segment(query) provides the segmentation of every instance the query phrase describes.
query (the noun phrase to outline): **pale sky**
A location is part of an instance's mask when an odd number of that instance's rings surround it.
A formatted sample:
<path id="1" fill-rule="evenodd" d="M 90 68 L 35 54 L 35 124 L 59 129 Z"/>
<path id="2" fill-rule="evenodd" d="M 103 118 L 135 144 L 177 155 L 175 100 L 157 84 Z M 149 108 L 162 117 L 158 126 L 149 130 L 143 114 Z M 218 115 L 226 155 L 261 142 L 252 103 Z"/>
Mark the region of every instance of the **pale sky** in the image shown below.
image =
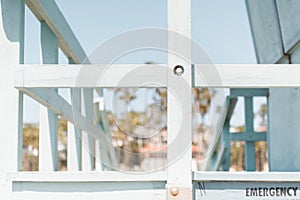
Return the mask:
<path id="1" fill-rule="evenodd" d="M 113 36 L 126 31 L 138 28 L 151 27 L 167 28 L 167 0 L 111 0 L 107 1 L 101 0 L 77 1 L 71 0 L 55 0 L 62 11 L 82 46 L 88 55 L 100 44 Z M 244 0 L 192 0 L 192 39 L 199 43 L 206 51 L 214 63 L 256 63 L 255 55 Z M 39 30 L 40 28 L 38 22 L 30 12 L 29 9 L 26 9 L 25 54 L 25 63 L 40 64 Z M 153 52 L 141 52 L 136 55 L 129 55 L 120 61 L 124 63 L 143 63 L 147 61 L 153 61 L 157 63 L 166 63 L 166 56 Z M 27 97 L 25 101 L 24 122 L 38 122 L 39 106 Z M 242 125 L 243 121 L 242 112 L 233 117 L 232 123 L 235 125 Z M 59 63 L 66 63 L 66 58 L 60 53 Z M 253 105 L 257 111 L 262 101 L 260 100 Z M 243 104 L 239 103 L 238 108 L 241 110 Z"/>

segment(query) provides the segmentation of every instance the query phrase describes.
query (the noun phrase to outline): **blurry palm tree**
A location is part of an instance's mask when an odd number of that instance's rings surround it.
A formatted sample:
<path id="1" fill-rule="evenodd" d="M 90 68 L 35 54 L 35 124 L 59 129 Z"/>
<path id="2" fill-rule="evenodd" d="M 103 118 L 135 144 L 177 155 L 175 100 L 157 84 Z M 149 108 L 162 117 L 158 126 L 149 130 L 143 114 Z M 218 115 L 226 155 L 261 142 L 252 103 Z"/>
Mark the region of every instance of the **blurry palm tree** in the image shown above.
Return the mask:
<path id="1" fill-rule="evenodd" d="M 261 125 L 266 125 L 267 123 L 267 104 L 262 104 L 259 111 L 258 112 L 258 113 L 262 120 L 261 123 Z"/>

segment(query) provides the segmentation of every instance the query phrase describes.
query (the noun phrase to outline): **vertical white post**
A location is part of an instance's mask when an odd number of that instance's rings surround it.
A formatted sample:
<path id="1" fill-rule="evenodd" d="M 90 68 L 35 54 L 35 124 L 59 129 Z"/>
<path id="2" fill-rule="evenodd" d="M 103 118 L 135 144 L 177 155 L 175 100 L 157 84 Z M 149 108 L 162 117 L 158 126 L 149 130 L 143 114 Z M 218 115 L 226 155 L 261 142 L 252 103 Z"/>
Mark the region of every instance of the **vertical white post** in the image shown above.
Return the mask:
<path id="1" fill-rule="evenodd" d="M 94 158 L 95 152 L 95 141 L 87 132 L 83 131 L 82 132 L 82 170 L 85 171 L 89 171 L 94 170 L 95 166 L 95 162 Z M 93 120 L 93 90 L 91 89 L 82 89 L 82 95 L 83 93 L 82 102 L 82 112 L 85 117 L 91 120 Z"/>
<path id="2" fill-rule="evenodd" d="M 167 189 L 167 199 L 179 199 L 192 200 L 192 174 L 191 170 L 192 158 L 191 146 L 192 138 L 192 107 L 191 62 L 191 44 L 189 39 L 191 35 L 191 0 L 168 0 L 168 26 L 169 30 L 168 39 L 168 47 L 169 51 L 168 56 L 168 64 L 169 68 L 168 81 L 168 160 L 168 177 L 166 189 Z M 180 65 L 184 68 L 184 73 L 176 75 L 173 71 L 174 67 Z M 182 70 L 178 67 L 178 73 Z M 171 53 L 176 51 L 177 55 Z"/>
<path id="3" fill-rule="evenodd" d="M 68 158 L 67 161 L 68 171 L 80 171 L 81 169 L 81 142 L 81 130 L 77 128 L 73 123 L 68 122 L 68 149 L 67 154 Z M 77 89 L 71 89 L 71 98 L 73 109 L 78 111 L 81 112 L 81 89 L 75 88 Z"/>
<path id="4" fill-rule="evenodd" d="M 68 171 L 81 171 L 82 165 L 81 160 L 82 162 L 81 149 L 81 130 L 77 128 L 73 123 L 68 122 L 68 142 L 67 161 L 67 165 Z M 70 101 L 72 102 L 73 110 L 77 110 L 77 111 L 81 112 L 81 89 L 77 88 L 78 89 L 73 88 L 75 89 L 70 89 Z M 69 58 L 69 64 L 74 64 L 76 63 L 72 60 L 74 59 Z"/>
<path id="5" fill-rule="evenodd" d="M 105 165 L 109 164 L 111 163 L 107 163 L 108 159 L 106 152 L 107 152 L 106 146 L 104 142 L 102 142 L 98 139 L 97 138 L 95 145 L 96 145 L 95 148 L 95 170 L 98 171 L 104 171 L 105 169 Z"/>
<path id="6" fill-rule="evenodd" d="M 43 106 L 40 106 L 40 118 L 39 141 L 39 171 L 58 171 L 58 153 L 57 149 L 58 141 L 58 116 L 54 113 Z M 58 42 L 56 37 L 52 31 L 46 23 L 41 22 L 41 42 L 42 64 L 54 64 L 58 63 Z M 47 94 L 47 90 L 53 90 L 51 89 L 45 89 L 45 94 Z"/>
<path id="7" fill-rule="evenodd" d="M 104 171 L 105 169 L 105 163 L 106 165 L 108 164 L 107 149 L 105 143 L 107 141 L 105 141 L 98 139 L 95 142 L 95 170 L 98 171 Z M 96 115 L 97 123 L 102 123 L 102 129 L 104 126 L 102 122 L 103 119 L 101 113 L 104 112 L 104 100 L 102 97 L 102 89 L 98 89 L 98 94 L 100 97 L 98 101 L 99 102 L 94 102 L 95 104 L 95 108 L 97 113 Z M 101 121 L 99 120 L 97 119 L 101 119 Z"/>
<path id="8" fill-rule="evenodd" d="M 96 140 L 96 150 L 95 155 L 96 161 L 95 166 L 97 171 L 100 171 L 105 169 L 105 165 L 109 165 L 107 167 L 109 168 L 116 169 L 118 165 L 116 156 L 114 148 L 112 145 L 112 136 L 110 132 L 109 121 L 108 123 L 107 115 L 105 107 L 103 93 L 103 89 L 97 88 L 96 91 L 99 96 L 99 98 L 98 102 L 95 102 L 95 109 L 97 109 L 97 119 L 101 119 L 96 122 L 100 123 L 104 132 L 106 139 L 102 140 Z"/>
<path id="9" fill-rule="evenodd" d="M 0 185 L 6 182 L 6 172 L 14 172 L 18 170 L 22 170 L 22 138 L 23 116 L 23 94 L 18 92 L 14 87 L 14 78 L 15 65 L 24 62 L 24 0 L 2 0 L 0 3 L 0 89 L 2 96 L 0 99 L 0 108 L 1 112 L 0 117 L 0 121 L 3 126 L 0 132 L 0 159 L 9 158 L 1 161 L 0 168 Z"/>

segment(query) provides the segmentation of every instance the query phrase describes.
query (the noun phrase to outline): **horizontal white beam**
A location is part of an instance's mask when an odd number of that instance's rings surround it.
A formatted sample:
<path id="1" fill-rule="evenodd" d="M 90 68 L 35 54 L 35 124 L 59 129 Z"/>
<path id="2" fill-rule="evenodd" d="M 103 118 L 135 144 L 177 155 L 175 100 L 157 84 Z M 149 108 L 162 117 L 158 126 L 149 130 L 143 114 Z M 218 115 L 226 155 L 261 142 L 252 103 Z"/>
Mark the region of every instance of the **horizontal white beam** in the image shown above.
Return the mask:
<path id="1" fill-rule="evenodd" d="M 168 69 L 166 65 L 153 64 L 149 65 L 129 64 L 115 64 L 113 65 L 17 65 L 15 86 L 29 88 L 41 87 L 66 88 L 74 88 L 114 87 L 167 87 L 167 75 Z M 299 77 L 300 71 L 300 65 L 297 64 L 287 65 L 242 64 L 243 65 L 231 64 L 221 64 L 216 65 L 195 65 L 194 78 L 194 87 L 215 87 L 238 88 L 261 88 L 284 87 L 300 87 L 300 81 Z"/>
<path id="2" fill-rule="evenodd" d="M 299 77 L 300 71 L 300 65 L 296 64 L 289 65 L 279 64 L 281 65 L 267 64 L 219 64 L 215 65 L 195 65 L 195 87 L 203 87 L 207 86 L 212 87 L 242 88 L 261 88 L 284 87 L 300 87 L 300 81 Z"/>
<path id="3" fill-rule="evenodd" d="M 36 100 L 37 101 L 48 108 L 58 115 L 62 116 L 64 118 L 78 127 L 78 128 L 87 132 L 93 137 L 97 139 L 101 139 L 103 138 L 103 134 L 100 128 L 99 128 L 90 120 L 85 117 L 78 111 L 74 109 L 72 109 L 72 106 L 65 100 L 54 91 L 50 89 L 34 88 L 28 89 L 24 88 L 20 88 L 20 91 Z"/>
<path id="4" fill-rule="evenodd" d="M 72 88 L 77 87 L 81 88 L 110 87 L 158 87 L 156 86 L 165 87 L 167 84 L 167 67 L 164 65 L 141 65 L 137 64 L 133 65 L 126 65 L 119 64 L 115 65 L 21 65 L 16 68 L 16 79 L 15 86 L 17 87 L 33 88 L 37 87 L 40 88 L 44 87 L 65 88 Z"/>
<path id="5" fill-rule="evenodd" d="M 90 171 L 92 172 L 30 172 L 12 173 L 8 174 L 8 180 L 16 182 L 46 182 L 44 181 L 51 182 L 125 182 L 156 181 L 167 181 L 167 176 L 166 172 L 142 173 L 144 174 L 138 173 L 133 173 L 111 172 L 108 171 L 104 172 Z"/>
<path id="6" fill-rule="evenodd" d="M 25 0 L 27 5 L 39 21 L 45 21 L 56 36 L 59 42 L 59 46 L 62 50 L 66 56 L 73 59 L 75 63 L 82 63 L 86 59 L 86 55 L 82 47 L 73 32 L 71 28 L 58 7 L 54 0 Z"/>
<path id="7" fill-rule="evenodd" d="M 167 172 L 142 173 L 144 174 L 136 173 L 108 172 L 101 172 L 93 171 L 91 172 L 26 172 L 8 173 L 8 180 L 12 181 L 21 182 L 45 182 L 43 181 L 52 182 L 112 182 L 116 181 L 119 182 L 142 181 L 167 181 Z M 217 172 L 193 172 L 193 181 L 214 182 L 281 182 L 299 182 L 300 172 Z"/>
<path id="8" fill-rule="evenodd" d="M 299 182 L 300 178 L 300 172 L 194 172 L 193 175 L 193 181 L 214 182 Z"/>

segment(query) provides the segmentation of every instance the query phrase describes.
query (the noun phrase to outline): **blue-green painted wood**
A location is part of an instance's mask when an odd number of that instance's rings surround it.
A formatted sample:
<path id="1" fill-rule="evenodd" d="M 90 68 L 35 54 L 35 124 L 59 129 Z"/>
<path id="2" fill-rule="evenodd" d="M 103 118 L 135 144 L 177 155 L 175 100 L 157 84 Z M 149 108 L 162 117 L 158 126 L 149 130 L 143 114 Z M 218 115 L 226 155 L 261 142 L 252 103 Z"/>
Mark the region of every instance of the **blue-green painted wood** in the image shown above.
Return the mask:
<path id="1" fill-rule="evenodd" d="M 251 141 L 246 141 L 245 144 L 245 167 L 247 171 L 255 171 L 256 167 L 255 153 L 255 142 Z M 253 97 L 245 97 L 245 132 L 248 132 L 250 136 L 253 132 L 253 122 L 254 118 L 253 113 Z"/>
<path id="2" fill-rule="evenodd" d="M 297 88 L 274 88 L 270 90 L 269 105 L 269 116 L 268 120 L 270 125 L 268 131 L 269 132 L 268 137 L 269 163 L 269 167 L 270 171 L 300 171 L 300 156 L 299 158 L 300 147 L 299 143 L 300 139 L 300 123 L 299 125 L 300 117 L 300 90 Z"/>
<path id="3" fill-rule="evenodd" d="M 22 167 L 23 153 L 23 116 L 24 108 L 23 110 L 24 100 L 24 94 L 21 92 L 19 92 L 19 98 L 18 103 L 19 103 L 18 107 L 19 111 L 18 120 L 18 150 L 17 167 L 18 171 L 22 171 Z"/>
<path id="4" fill-rule="evenodd" d="M 229 120 L 226 120 L 224 126 L 222 134 L 222 140 L 225 147 L 224 155 L 224 159 L 222 165 L 222 170 L 225 171 L 229 171 L 230 165 L 230 143 L 231 139 L 230 138 L 229 129 L 230 125 L 229 124 Z"/>
<path id="5" fill-rule="evenodd" d="M 42 56 L 42 60 L 43 64 L 57 64 L 58 62 L 58 42 L 57 38 L 53 32 L 47 24 L 43 21 L 41 23 L 41 44 Z"/>
<path id="6" fill-rule="evenodd" d="M 230 97 L 238 97 L 240 96 L 245 97 L 262 96 L 268 96 L 268 89 L 263 89 L 265 88 L 260 89 L 244 88 L 238 89 L 240 88 L 235 88 L 237 89 L 230 89 Z"/>
<path id="7" fill-rule="evenodd" d="M 300 42 L 294 49 L 292 53 L 291 54 L 291 63 L 295 64 L 299 64 L 300 62 Z"/>
<path id="8" fill-rule="evenodd" d="M 258 141 L 266 141 L 267 139 L 267 133 L 265 132 L 240 132 L 238 133 L 230 133 L 230 137 L 232 141 L 247 141 L 251 142 Z"/>
<path id="9" fill-rule="evenodd" d="M 19 59 L 20 64 L 24 64 L 24 36 L 25 12 L 25 5 L 24 0 L 1 0 L 1 6 L 3 18 L 3 23 L 4 29 L 7 39 L 11 41 L 12 42 L 17 42 L 20 44 Z"/>
<path id="10" fill-rule="evenodd" d="M 282 37 L 285 53 L 289 54 L 292 49 L 300 42 L 300 25 L 299 27 L 300 19 L 300 14 L 299 10 L 300 6 L 300 1 L 298 0 L 291 0 L 285 1 L 279 0 L 275 0 L 278 12 L 278 16 L 280 24 L 281 31 L 282 33 Z"/>
<path id="11" fill-rule="evenodd" d="M 48 25 L 43 21 L 41 23 L 41 44 L 42 60 L 43 64 L 57 64 L 58 62 L 58 39 Z M 48 159 L 52 159 L 52 162 L 50 162 L 54 165 L 50 167 L 55 171 L 59 170 L 58 169 L 58 135 L 58 115 L 48 109 L 47 112 L 48 117 L 47 115 L 49 125 L 48 126 L 49 130 L 47 130 L 47 134 L 50 134 L 50 141 L 51 158 L 42 158 L 43 156 L 39 158 L 45 160 Z M 44 167 L 40 160 L 40 166 Z M 59 91 L 55 89 L 53 89 L 57 92 Z M 44 124 L 40 124 L 41 127 Z M 47 165 L 47 163 L 44 164 Z"/>
<path id="12" fill-rule="evenodd" d="M 69 57 L 68 59 L 68 63 L 71 64 L 76 64 L 76 63 L 73 59 Z"/>
<path id="13" fill-rule="evenodd" d="M 59 45 L 62 50 L 66 56 L 71 58 L 78 64 L 82 63 L 84 60 L 87 64 L 88 62 L 86 59 L 87 57 L 83 49 L 72 30 L 70 26 L 65 18 L 54 0 L 27 0 L 26 2 L 28 6 L 35 15 L 40 21 L 45 21 L 49 26 L 57 38 L 59 38 Z"/>
<path id="14" fill-rule="evenodd" d="M 256 162 L 255 155 L 255 141 L 267 141 L 267 132 L 254 132 L 254 128 L 253 123 L 254 119 L 253 108 L 253 96 L 265 96 L 267 97 L 269 93 L 269 89 L 254 89 L 248 88 L 246 89 L 230 89 L 230 96 L 227 97 L 227 104 L 226 102 L 227 109 L 227 113 L 223 131 L 222 136 L 222 141 L 225 146 L 225 150 L 223 164 L 222 166 L 224 171 L 228 170 L 230 166 L 230 141 L 245 141 L 245 167 L 247 171 L 255 171 L 256 167 L 255 160 Z M 245 131 L 237 133 L 229 133 L 229 122 L 232 114 L 235 107 L 236 101 L 238 96 L 245 97 Z"/>
<path id="15" fill-rule="evenodd" d="M 265 64 L 271 63 L 275 63 L 279 60 L 284 56 L 281 32 L 277 15 L 277 11 L 276 6 L 274 0 L 245 0 L 246 3 L 253 40 L 256 52 L 257 59 L 258 63 Z"/>
<path id="16" fill-rule="evenodd" d="M 228 120 L 230 120 L 234 111 L 234 109 L 237 103 L 237 99 L 238 101 L 237 97 L 228 96 L 226 99 L 226 104 L 227 110 L 225 119 Z"/>

